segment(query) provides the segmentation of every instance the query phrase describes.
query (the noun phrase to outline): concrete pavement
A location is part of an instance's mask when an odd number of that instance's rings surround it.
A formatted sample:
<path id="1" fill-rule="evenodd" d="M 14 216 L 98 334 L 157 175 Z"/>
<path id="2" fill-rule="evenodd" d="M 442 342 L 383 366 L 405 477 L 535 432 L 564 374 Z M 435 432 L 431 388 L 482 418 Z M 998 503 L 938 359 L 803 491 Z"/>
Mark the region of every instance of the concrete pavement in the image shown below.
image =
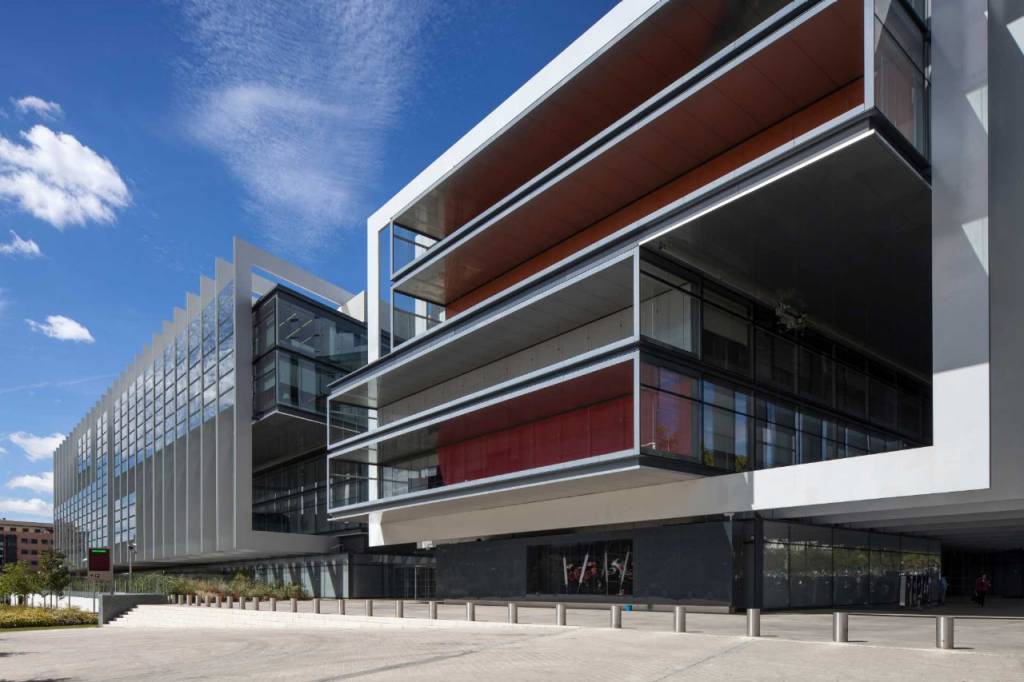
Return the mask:
<path id="1" fill-rule="evenodd" d="M 413 617 L 420 605 L 408 604 L 401 628 L 387 626 L 394 603 L 380 600 L 374 605 L 378 627 L 315 627 L 261 627 L 259 619 L 242 628 L 199 628 L 108 627 L 96 629 L 0 632 L 0 679 L 20 681 L 54 679 L 97 680 L 259 679 L 263 680 L 408 679 L 423 680 L 537 679 L 632 680 L 837 680 L 1015 680 L 1024 679 L 1024 623 L 1017 621 L 957 621 L 957 651 L 934 650 L 934 618 L 882 618 L 852 616 L 850 638 L 865 643 L 831 644 L 829 614 L 767 614 L 762 621 L 763 639 L 743 638 L 743 616 L 720 614 L 690 614 L 688 634 L 671 634 L 671 613 L 624 613 L 624 630 L 608 630 L 605 612 L 569 610 L 569 627 L 518 628 L 498 625 L 439 628 L 417 626 Z M 553 609 L 521 609 L 523 620 L 553 623 Z M 506 613 L 503 608 L 478 606 L 477 618 L 500 621 Z M 464 607 L 444 604 L 439 615 L 454 620 L 465 617 Z M 205 607 L 159 606 L 168 612 L 207 611 Z M 324 615 L 315 618 L 340 620 L 345 617 Z M 325 600 L 324 611 L 337 606 Z"/>

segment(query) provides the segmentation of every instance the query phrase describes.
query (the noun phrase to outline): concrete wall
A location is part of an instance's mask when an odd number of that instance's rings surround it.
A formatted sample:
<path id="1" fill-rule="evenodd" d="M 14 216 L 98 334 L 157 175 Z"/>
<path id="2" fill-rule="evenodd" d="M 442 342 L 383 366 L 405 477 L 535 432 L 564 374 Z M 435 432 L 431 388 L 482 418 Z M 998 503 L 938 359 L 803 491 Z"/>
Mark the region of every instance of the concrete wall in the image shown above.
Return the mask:
<path id="1" fill-rule="evenodd" d="M 99 624 L 104 625 L 137 606 L 143 604 L 168 604 L 168 596 L 161 594 L 100 594 L 99 599 L 98 616 Z"/>

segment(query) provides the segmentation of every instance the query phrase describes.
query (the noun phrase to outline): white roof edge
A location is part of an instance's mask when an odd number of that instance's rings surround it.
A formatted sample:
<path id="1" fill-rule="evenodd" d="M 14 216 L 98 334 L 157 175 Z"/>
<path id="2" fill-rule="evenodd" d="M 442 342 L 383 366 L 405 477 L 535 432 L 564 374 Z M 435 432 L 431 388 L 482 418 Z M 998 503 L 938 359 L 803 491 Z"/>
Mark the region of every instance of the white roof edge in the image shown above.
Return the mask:
<path id="1" fill-rule="evenodd" d="M 376 233 L 392 219 L 476 153 L 560 85 L 655 8 L 669 0 L 622 0 L 449 148 L 367 219 L 368 239 L 376 239 Z"/>

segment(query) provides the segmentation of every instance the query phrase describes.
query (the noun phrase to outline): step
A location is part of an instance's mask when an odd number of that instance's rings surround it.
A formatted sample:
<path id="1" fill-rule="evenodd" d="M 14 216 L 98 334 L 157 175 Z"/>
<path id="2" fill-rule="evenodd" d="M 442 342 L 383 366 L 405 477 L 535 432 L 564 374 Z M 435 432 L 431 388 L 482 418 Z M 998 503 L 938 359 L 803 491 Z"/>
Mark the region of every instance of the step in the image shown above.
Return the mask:
<path id="1" fill-rule="evenodd" d="M 533 624 L 511 625 L 500 622 L 452 620 L 431 620 L 420 618 L 396 618 L 392 616 L 368 616 L 260 611 L 248 611 L 198 607 L 151 605 L 140 605 L 107 624 L 113 627 L 163 628 L 332 628 L 354 628 L 407 629 L 428 627 L 445 629 L 486 628 L 556 628 L 556 625 Z"/>

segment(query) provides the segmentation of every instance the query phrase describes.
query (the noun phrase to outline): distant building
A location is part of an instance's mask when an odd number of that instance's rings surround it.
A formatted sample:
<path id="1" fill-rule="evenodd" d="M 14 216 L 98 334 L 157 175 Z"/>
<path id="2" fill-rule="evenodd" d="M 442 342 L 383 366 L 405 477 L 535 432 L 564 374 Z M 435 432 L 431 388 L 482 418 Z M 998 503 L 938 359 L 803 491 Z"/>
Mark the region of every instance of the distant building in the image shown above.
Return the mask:
<path id="1" fill-rule="evenodd" d="M 10 520 L 0 518 L 0 567 L 9 564 L 20 562 L 28 564 L 34 568 L 38 567 L 40 556 L 47 550 L 54 549 L 53 523 Z"/>
<path id="2" fill-rule="evenodd" d="M 265 581 L 300 583 L 315 596 L 416 596 L 414 580 L 431 558 L 393 551 L 366 554 L 365 525 L 327 519 L 325 446 L 327 438 L 326 394 L 329 383 L 366 364 L 367 346 L 363 299 L 236 238 L 232 263 L 217 259 L 213 278 L 201 277 L 197 294 L 187 293 L 184 303 L 56 450 L 54 462 L 56 543 L 78 571 L 89 547 L 111 547 L 117 572 L 127 569 L 130 558 L 137 569 L 229 574 L 246 568 Z M 340 412 L 333 417 L 337 431 L 357 432 Z"/>

